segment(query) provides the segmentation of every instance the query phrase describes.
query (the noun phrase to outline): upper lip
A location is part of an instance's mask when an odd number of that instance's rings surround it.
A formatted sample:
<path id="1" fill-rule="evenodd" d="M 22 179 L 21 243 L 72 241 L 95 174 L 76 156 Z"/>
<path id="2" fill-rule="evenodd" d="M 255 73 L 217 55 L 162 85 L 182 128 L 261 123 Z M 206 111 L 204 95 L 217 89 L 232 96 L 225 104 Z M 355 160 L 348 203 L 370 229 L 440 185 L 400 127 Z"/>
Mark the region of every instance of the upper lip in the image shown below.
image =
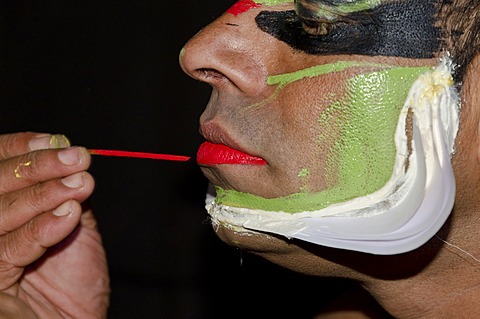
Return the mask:
<path id="1" fill-rule="evenodd" d="M 246 150 L 232 138 L 225 128 L 218 124 L 214 122 L 208 122 L 210 123 L 200 124 L 200 134 L 208 141 L 212 143 L 218 144 L 222 144 L 242 152 L 249 154 L 248 150 Z"/>

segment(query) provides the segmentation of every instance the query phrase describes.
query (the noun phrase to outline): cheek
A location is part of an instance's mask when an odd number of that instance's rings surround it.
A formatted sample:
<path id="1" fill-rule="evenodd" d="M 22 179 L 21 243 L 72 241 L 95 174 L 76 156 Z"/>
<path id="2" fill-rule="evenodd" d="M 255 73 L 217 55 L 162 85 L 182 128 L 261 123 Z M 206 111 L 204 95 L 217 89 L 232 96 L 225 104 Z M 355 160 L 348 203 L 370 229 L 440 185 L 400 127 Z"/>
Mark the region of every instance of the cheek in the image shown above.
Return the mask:
<path id="1" fill-rule="evenodd" d="M 349 76 L 344 74 L 338 74 L 334 76 L 329 75 L 320 77 L 306 78 L 300 81 L 294 82 L 285 87 L 278 96 L 281 117 L 280 121 L 279 132 L 280 137 L 278 141 L 292 150 L 286 167 L 289 171 L 290 176 L 294 176 L 300 185 L 300 192 L 317 192 L 336 184 L 337 166 L 334 160 L 329 160 L 332 150 L 341 138 L 342 132 L 343 115 L 345 111 L 341 106 L 342 102 L 348 99 L 348 91 L 346 85 Z"/>
<path id="2" fill-rule="evenodd" d="M 276 179 L 284 188 L 287 193 L 320 191 L 331 186 L 334 181 L 326 183 L 325 173 L 328 150 L 332 148 L 341 133 L 338 128 L 342 125 L 336 122 L 342 119 L 333 112 L 326 114 L 331 106 L 346 96 L 343 78 L 339 76 L 335 77 L 326 76 L 309 78 L 294 82 L 280 89 L 269 98 L 251 108 L 246 114 L 249 120 L 236 121 L 249 124 L 244 127 L 242 135 L 251 137 L 258 145 L 257 151 L 265 157 Z M 335 169 L 330 167 L 330 171 Z M 331 83 L 335 83 L 334 87 Z"/>
<path id="3" fill-rule="evenodd" d="M 394 138 L 400 110 L 406 97 L 410 83 L 396 82 L 400 77 L 382 71 L 363 74 L 347 72 L 331 74 L 318 77 L 306 78 L 291 83 L 284 87 L 276 97 L 276 103 L 271 103 L 265 110 L 265 116 L 270 119 L 268 126 L 272 132 L 276 149 L 283 150 L 277 157 L 282 157 L 283 170 L 300 192 L 317 192 L 334 188 L 345 194 L 348 187 L 348 192 L 357 195 L 375 191 L 386 183 L 391 175 L 396 153 Z"/>
<path id="4" fill-rule="evenodd" d="M 237 206 L 273 211 L 297 212 L 322 209 L 332 204 L 343 202 L 375 192 L 385 185 L 392 175 L 397 156 L 395 138 L 400 113 L 410 88 L 415 80 L 429 68 L 398 67 L 356 62 L 341 62 L 331 65 L 322 65 L 293 73 L 275 76 L 280 81 L 272 84 L 279 88 L 274 95 L 251 108 L 248 112 L 255 112 L 244 118 L 252 120 L 249 124 L 258 125 L 263 135 L 248 135 L 258 142 L 260 154 L 266 159 L 271 169 L 268 174 L 277 191 L 267 198 L 259 198 L 262 194 L 257 192 L 258 196 L 250 196 Z M 233 203 L 236 199 L 225 192 L 220 200 L 226 203 Z M 408 154 L 400 154 L 400 159 Z"/>

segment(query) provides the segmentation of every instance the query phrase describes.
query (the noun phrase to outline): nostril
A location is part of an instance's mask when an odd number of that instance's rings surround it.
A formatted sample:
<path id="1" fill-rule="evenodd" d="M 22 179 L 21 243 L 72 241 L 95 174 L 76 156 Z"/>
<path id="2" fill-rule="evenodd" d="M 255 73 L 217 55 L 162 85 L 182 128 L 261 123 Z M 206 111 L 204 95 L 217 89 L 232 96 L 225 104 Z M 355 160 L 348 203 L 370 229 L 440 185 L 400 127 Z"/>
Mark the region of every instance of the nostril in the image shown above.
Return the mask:
<path id="1" fill-rule="evenodd" d="M 221 72 L 213 68 L 198 68 L 193 71 L 192 76 L 194 78 L 198 80 L 209 84 L 213 86 L 225 87 L 225 85 L 232 85 L 236 87 L 236 84 L 234 83 L 226 76 Z"/>
<path id="2" fill-rule="evenodd" d="M 200 68 L 196 70 L 196 75 L 199 80 L 205 80 L 203 81 L 214 80 L 226 80 L 226 77 L 221 73 L 214 69 L 210 68 Z"/>
<path id="3" fill-rule="evenodd" d="M 225 31 L 225 24 L 223 20 L 207 27 L 201 32 L 194 37 L 185 45 L 180 54 L 179 61 L 182 68 L 188 75 L 197 80 L 205 82 L 213 86 L 218 86 L 224 89 L 229 89 L 236 90 L 248 95 L 258 95 L 266 87 L 266 78 L 267 74 L 265 62 L 256 45 L 248 40 L 247 35 L 240 32 L 234 32 L 230 30 Z"/>
<path id="4" fill-rule="evenodd" d="M 184 72 L 193 78 L 200 81 L 206 82 L 213 85 L 216 83 L 223 83 L 229 80 L 224 74 L 216 69 L 215 66 L 209 68 L 209 65 L 217 63 L 216 59 L 209 51 L 205 50 L 202 46 L 198 46 L 195 41 L 190 40 L 190 42 L 181 51 L 179 59 L 180 65 Z"/>

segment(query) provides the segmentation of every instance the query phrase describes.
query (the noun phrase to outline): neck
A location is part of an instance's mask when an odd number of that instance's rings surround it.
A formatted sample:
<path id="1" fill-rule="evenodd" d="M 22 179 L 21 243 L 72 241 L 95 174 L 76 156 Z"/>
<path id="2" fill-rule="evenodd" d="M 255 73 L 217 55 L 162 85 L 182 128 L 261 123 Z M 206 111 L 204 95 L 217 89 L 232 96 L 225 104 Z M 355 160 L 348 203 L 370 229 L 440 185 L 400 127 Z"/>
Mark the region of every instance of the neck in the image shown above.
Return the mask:
<path id="1" fill-rule="evenodd" d="M 436 250 L 440 246 L 438 251 L 429 263 L 423 263 L 423 268 L 414 273 L 410 273 L 401 278 L 390 279 L 380 278 L 369 278 L 365 280 L 365 287 L 389 313 L 398 318 L 468 317 L 480 313 L 480 305 L 477 300 L 480 292 L 480 249 L 476 248 L 478 240 L 473 240 L 478 230 L 468 229 L 470 236 L 463 237 L 458 234 L 453 233 L 449 235 L 448 230 L 452 225 L 446 225 L 427 245 L 424 249 Z M 417 254 L 404 259 L 404 263 L 416 263 L 422 254 Z"/>
<path id="2" fill-rule="evenodd" d="M 478 243 L 480 239 L 480 204 L 478 197 L 480 190 L 480 164 L 476 154 L 477 150 L 473 145 L 479 145 L 476 136 L 459 135 L 456 153 L 453 161 L 457 183 L 457 194 L 454 209 L 448 221 L 436 235 L 426 244 L 419 249 L 410 253 L 396 257 L 391 264 L 396 263 L 401 266 L 392 270 L 392 274 L 401 274 L 394 277 L 370 277 L 365 279 L 365 286 L 387 311 L 398 318 L 439 317 L 471 317 L 480 312 L 480 305 L 477 298 L 480 293 L 480 247 Z M 471 131 L 464 126 L 460 129 L 461 133 Z M 466 120 L 461 125 L 467 125 Z"/>

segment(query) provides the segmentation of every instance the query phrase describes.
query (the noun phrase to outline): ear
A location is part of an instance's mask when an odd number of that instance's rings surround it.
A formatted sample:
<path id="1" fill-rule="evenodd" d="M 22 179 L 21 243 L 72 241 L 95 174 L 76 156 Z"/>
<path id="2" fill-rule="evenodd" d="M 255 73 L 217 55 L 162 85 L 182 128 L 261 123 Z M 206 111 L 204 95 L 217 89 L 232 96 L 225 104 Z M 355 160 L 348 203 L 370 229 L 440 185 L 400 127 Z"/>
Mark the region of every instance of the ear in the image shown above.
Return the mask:
<path id="1" fill-rule="evenodd" d="M 464 201 L 473 196 L 474 199 L 478 196 L 480 189 L 480 75 L 480 54 L 477 54 L 466 68 L 466 70 L 460 89 L 461 110 L 460 115 L 460 124 L 458 133 L 455 144 L 455 153 L 452 160 L 455 172 L 457 183 L 457 196 L 456 205 L 463 201 L 457 197 L 465 196 Z"/>
<path id="2" fill-rule="evenodd" d="M 475 158 L 480 162 L 480 135 L 480 69 L 480 54 L 477 54 L 466 68 L 466 71 L 461 84 L 460 93 L 461 102 L 460 125 L 460 129 L 457 138 L 457 149 L 465 152 L 465 147 L 475 152 Z"/>

